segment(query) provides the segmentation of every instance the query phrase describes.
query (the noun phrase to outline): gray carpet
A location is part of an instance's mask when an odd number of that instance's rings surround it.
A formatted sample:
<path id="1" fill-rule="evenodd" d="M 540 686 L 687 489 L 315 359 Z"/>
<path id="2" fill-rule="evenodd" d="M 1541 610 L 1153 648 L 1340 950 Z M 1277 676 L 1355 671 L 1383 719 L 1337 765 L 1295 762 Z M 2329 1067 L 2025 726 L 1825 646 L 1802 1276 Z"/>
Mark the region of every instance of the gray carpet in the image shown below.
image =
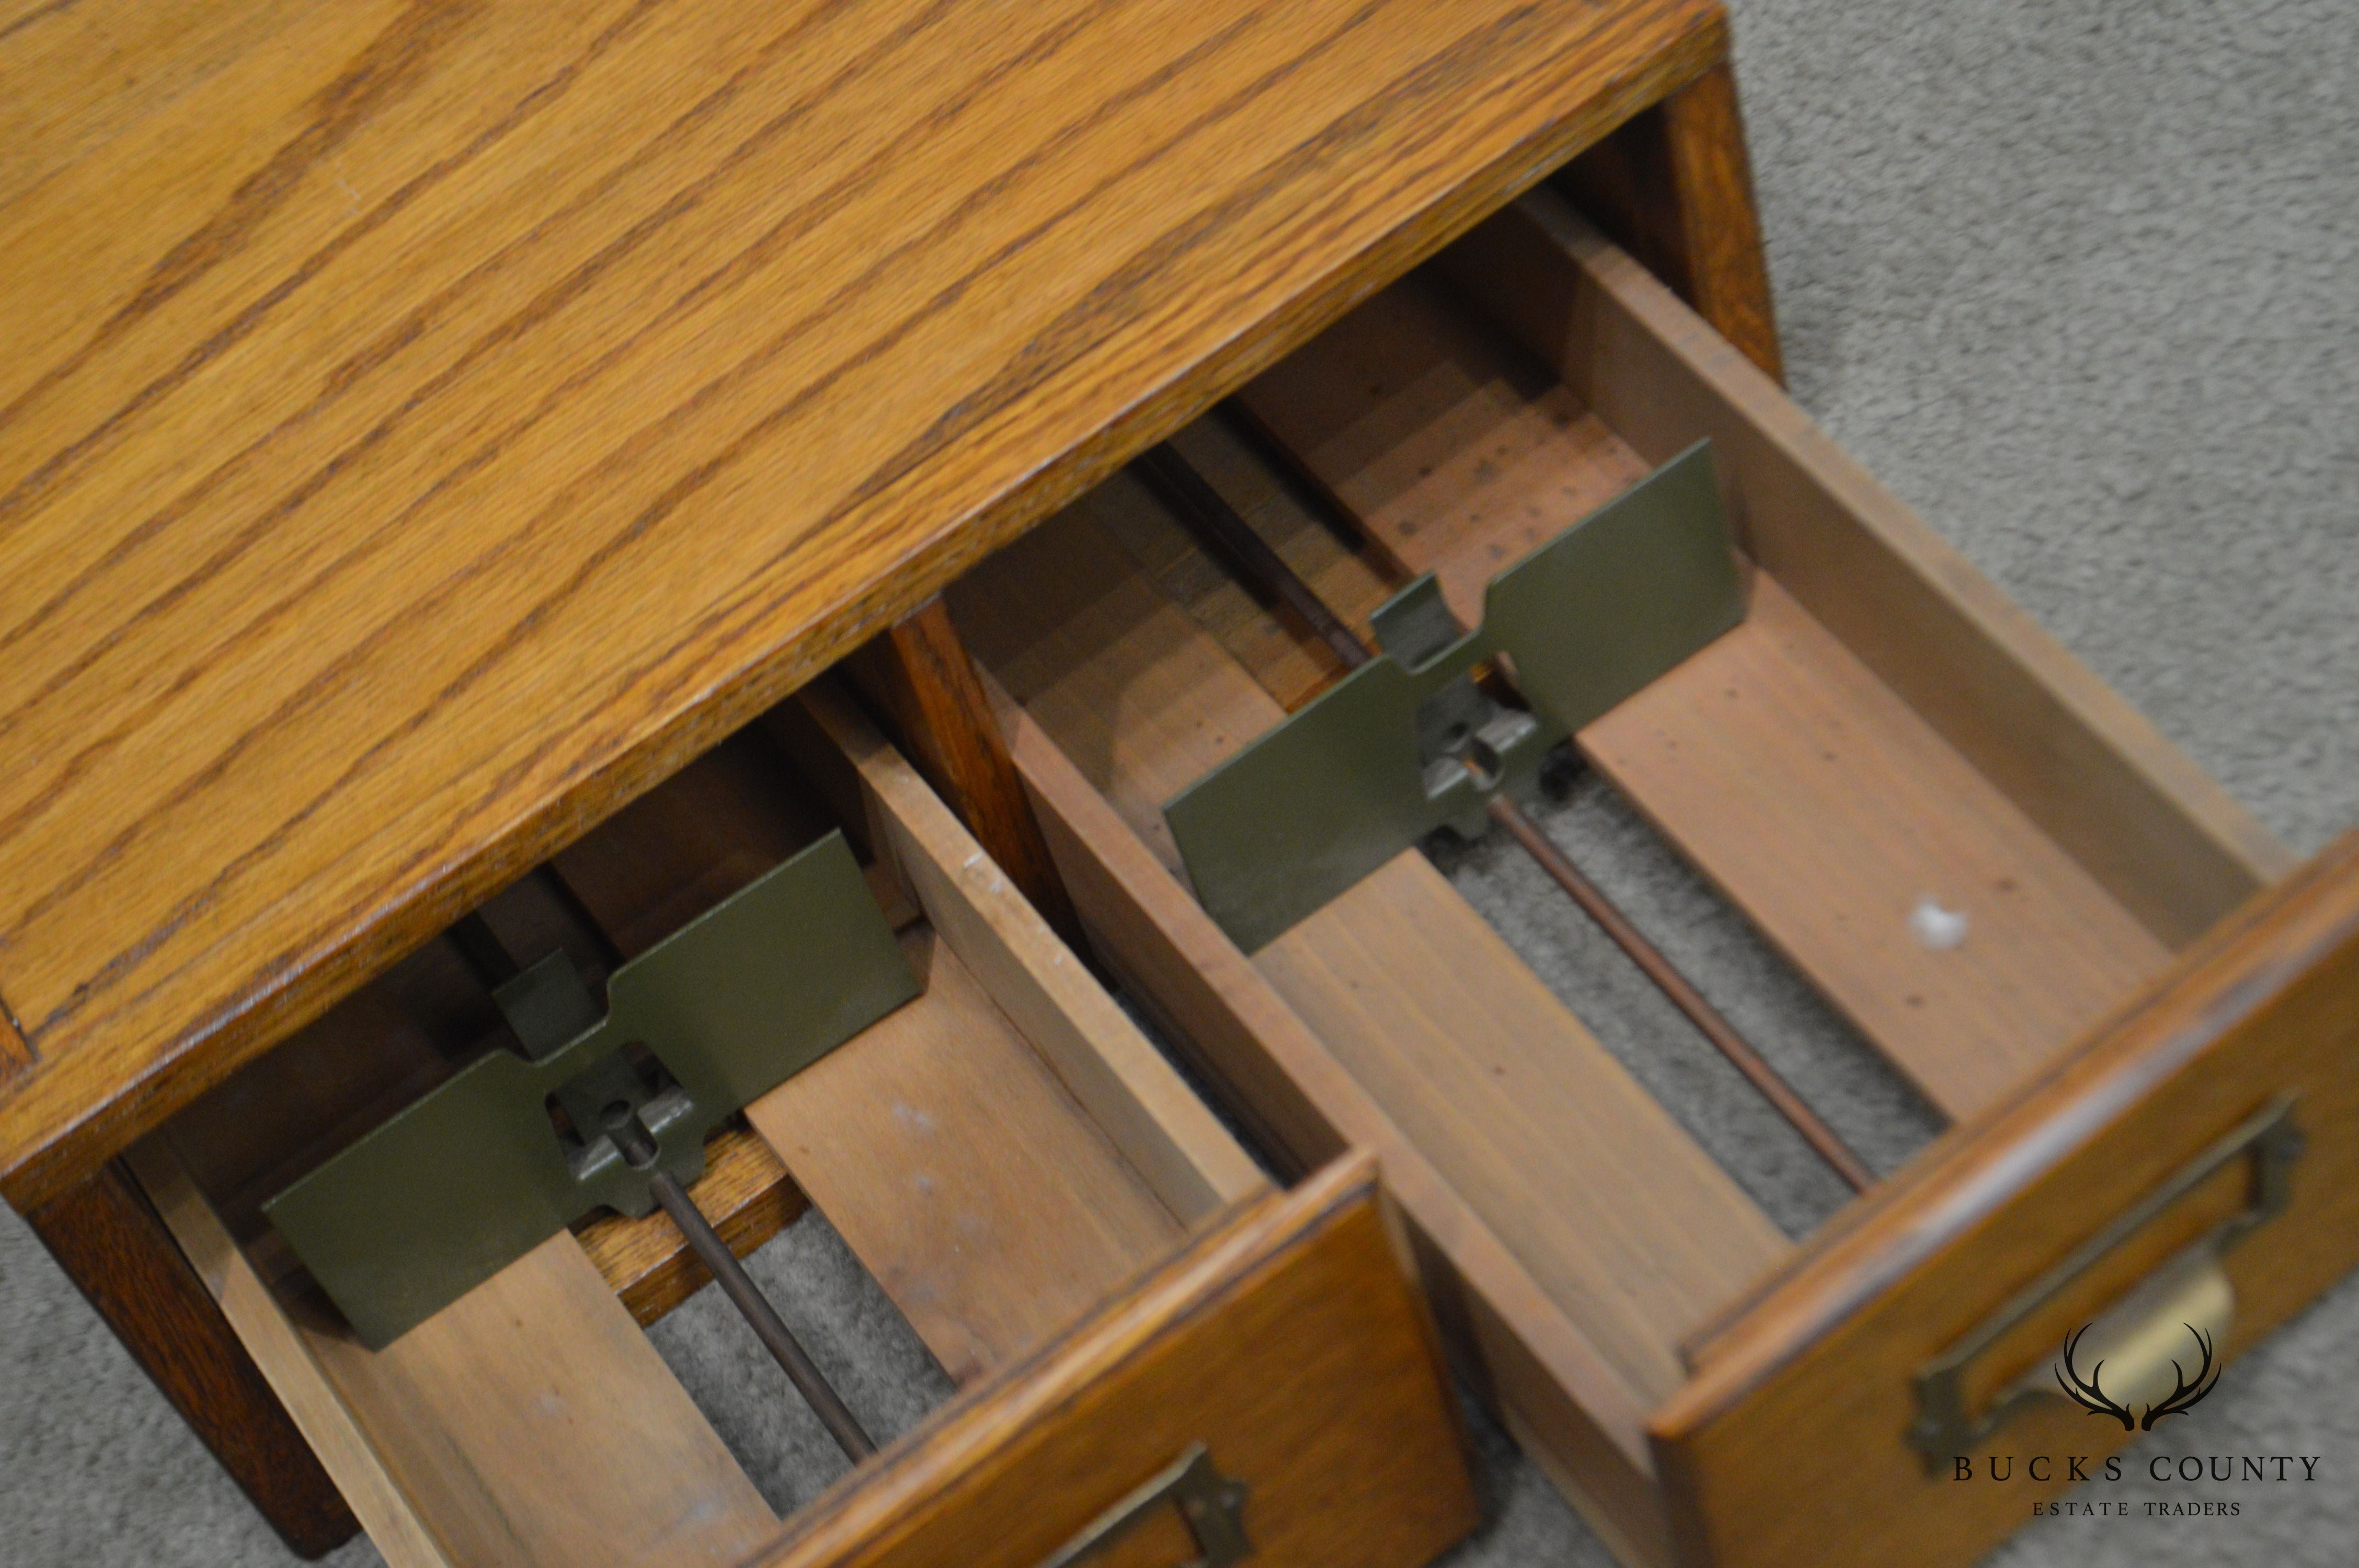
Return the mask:
<path id="1" fill-rule="evenodd" d="M 2359 817 L 2359 34 L 2345 5 L 1736 0 L 1739 57 L 1794 392 L 1825 426 L 2298 849 L 2311 850 Z M 271 1564 L 289 1560 L 11 1216 L 0 1213 L 0 1562 L 26 1564 Z M 2213 1399 L 2131 1451 L 2133 1476 L 2150 1456 L 2256 1452 L 2321 1455 L 2315 1483 L 2098 1486 L 2082 1496 L 2127 1503 L 2198 1495 L 2241 1504 L 2235 1519 L 2069 1519 L 2035 1523 L 1996 1559 L 2008 1564 L 2348 1563 L 2359 1533 L 2359 1281 L 2350 1281 L 2238 1366 Z M 1612 800 L 1585 788 L 1547 818 L 1880 1166 L 1906 1157 L 1932 1121 Z M 1516 859 L 1484 846 L 1459 857 L 1452 876 L 1789 1230 L 1805 1228 L 1839 1204 L 1841 1191 Z M 916 1417 L 940 1376 L 816 1221 L 766 1249 L 759 1271 L 783 1288 L 861 1411 L 888 1431 Z M 658 1328 L 655 1338 L 776 1503 L 796 1501 L 824 1454 L 710 1292 Z M 1457 1561 L 1489 1567 L 1607 1560 L 1527 1464 L 1484 1434 L 1494 1526 Z M 349 1568 L 376 1560 L 360 1541 L 331 1559 Z"/>

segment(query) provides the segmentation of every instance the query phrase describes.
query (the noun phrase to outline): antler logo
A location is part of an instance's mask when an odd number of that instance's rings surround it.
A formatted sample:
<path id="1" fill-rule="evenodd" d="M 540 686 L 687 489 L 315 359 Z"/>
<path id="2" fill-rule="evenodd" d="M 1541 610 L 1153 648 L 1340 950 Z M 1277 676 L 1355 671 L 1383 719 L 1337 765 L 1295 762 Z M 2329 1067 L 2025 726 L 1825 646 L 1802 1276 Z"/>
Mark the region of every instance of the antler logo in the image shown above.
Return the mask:
<path id="1" fill-rule="evenodd" d="M 2118 1419 L 2125 1431 L 2151 1430 L 2158 1420 L 2169 1414 L 2183 1412 L 2205 1398 L 2217 1381 L 2212 1337 L 2190 1324 L 2185 1325 L 2202 1357 L 2190 1383 L 2180 1360 L 2171 1360 L 2177 1386 L 2167 1399 L 2147 1404 L 2142 1418 L 2134 1418 L 2130 1410 L 2105 1394 L 2100 1385 L 2104 1361 L 2098 1361 L 2084 1379 L 2072 1364 L 2075 1349 L 2091 1326 L 2086 1325 L 2065 1339 L 2056 1376 L 2065 1393 L 2092 1413 Z"/>

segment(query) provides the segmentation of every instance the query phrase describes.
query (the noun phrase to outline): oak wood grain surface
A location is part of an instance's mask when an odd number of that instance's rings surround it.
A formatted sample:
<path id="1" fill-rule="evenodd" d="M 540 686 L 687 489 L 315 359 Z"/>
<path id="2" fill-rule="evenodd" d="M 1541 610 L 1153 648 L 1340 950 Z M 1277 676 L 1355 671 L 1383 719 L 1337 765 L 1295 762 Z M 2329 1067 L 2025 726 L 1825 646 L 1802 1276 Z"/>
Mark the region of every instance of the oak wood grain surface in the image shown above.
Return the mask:
<path id="1" fill-rule="evenodd" d="M 1710 67 L 1726 42 L 1714 0 L 1335 0 L 1280 6 L 1226 0 L 752 5 L 749 0 L 364 0 L 334 6 L 83 0 L 25 15 L 0 38 L 0 993 L 37 1061 L 0 1084 L 0 1186 L 20 1209 L 51 1195 L 469 904 L 625 801 L 1588 143 Z"/>

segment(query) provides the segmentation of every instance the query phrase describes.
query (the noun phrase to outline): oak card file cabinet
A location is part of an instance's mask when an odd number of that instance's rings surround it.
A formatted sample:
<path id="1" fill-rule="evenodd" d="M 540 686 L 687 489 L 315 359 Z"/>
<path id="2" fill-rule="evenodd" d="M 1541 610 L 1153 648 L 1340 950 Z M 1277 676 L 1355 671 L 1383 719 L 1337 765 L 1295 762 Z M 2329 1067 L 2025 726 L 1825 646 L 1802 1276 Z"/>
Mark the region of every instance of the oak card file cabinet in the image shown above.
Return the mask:
<path id="1" fill-rule="evenodd" d="M 1944 1445 L 2041 1442 L 2080 1412 L 2016 1394 L 2071 1324 L 2139 1310 L 2154 1276 L 2228 1292 L 2223 1350 L 2244 1347 L 2350 1266 L 2359 849 L 2300 868 L 1785 402 L 1719 8 L 1705 3 L 1397 5 L 135 5 L 83 0 L 0 23 L 0 65 L 27 131 L 6 178 L 0 501 L 9 766 L 0 777 L 0 1186 L 285 1535 L 317 1552 L 364 1522 L 394 1560 L 1042 1563 L 1126 1519 L 1095 1560 L 1163 1563 L 1210 1554 L 1159 1480 L 1203 1461 L 1239 1485 L 1256 1562 L 1422 1563 L 1470 1526 L 1472 1503 L 1424 1316 L 1375 1193 L 1372 1152 L 1452 1357 L 1611 1545 L 1634 1563 L 1965 1561 L 2017 1522 L 2022 1499 L 1941 1487 L 1927 1458 Z M 1745 569 L 1741 622 L 1576 731 L 1579 748 L 1957 1127 L 1810 1237 L 1789 1243 L 1412 850 L 1247 954 L 1188 891 L 1163 806 L 1342 673 L 1299 622 L 1241 590 L 1123 466 L 1166 438 L 1353 627 L 1421 571 L 1468 624 L 1499 568 L 1704 440 Z M 275 1237 L 264 1203 L 503 1042 L 478 950 L 566 955 L 593 983 L 833 830 L 850 842 L 923 992 L 754 1102 L 706 1144 L 695 1199 L 742 1251 L 816 1202 L 964 1389 L 794 1519 L 776 1519 L 638 1334 L 702 1279 L 665 1219 L 586 1217 L 376 1352 L 362 1347 Z M 1125 1018 L 1070 945 L 1104 966 L 1289 1169 L 1276 1190 Z M 1968 940 L 1937 952 L 1900 935 L 1928 891 L 1971 915 Z M 991 1227 L 986 1248 L 911 1195 L 924 1173 Z"/>

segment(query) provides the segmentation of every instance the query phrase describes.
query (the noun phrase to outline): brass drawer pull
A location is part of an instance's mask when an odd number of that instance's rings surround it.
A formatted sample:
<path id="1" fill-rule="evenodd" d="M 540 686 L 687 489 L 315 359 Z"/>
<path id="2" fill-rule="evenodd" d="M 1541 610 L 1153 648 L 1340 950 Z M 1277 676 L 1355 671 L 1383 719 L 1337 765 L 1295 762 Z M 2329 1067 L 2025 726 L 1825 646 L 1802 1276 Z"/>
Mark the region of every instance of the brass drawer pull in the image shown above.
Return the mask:
<path id="1" fill-rule="evenodd" d="M 1242 1523 L 1247 1487 L 1220 1474 L 1212 1464 L 1205 1444 L 1193 1443 L 1175 1462 L 1101 1514 L 1043 1563 L 1040 1568 L 1076 1568 L 1123 1536 L 1162 1502 L 1176 1502 L 1194 1537 L 1201 1554 L 1180 1568 L 1227 1568 L 1244 1562 L 1253 1551 Z"/>
<path id="2" fill-rule="evenodd" d="M 2097 1318 L 2075 1342 L 2074 1357 L 2080 1367 L 2108 1366 L 2104 1396 L 2118 1407 L 2152 1406 L 2170 1391 L 2173 1358 L 2186 1356 L 2189 1330 L 2196 1331 L 2205 1362 L 2234 1316 L 2234 1292 L 2219 1260 L 2242 1237 L 2285 1207 L 2289 1195 L 2289 1172 L 2305 1141 L 2292 1119 L 2291 1098 L 2280 1098 L 2247 1119 L 2060 1262 L 2019 1292 L 1985 1322 L 1916 1374 L 1919 1414 L 1909 1434 L 1931 1471 L 1978 1444 L 2020 1408 L 2037 1399 L 2069 1397 L 2044 1363 L 2000 1392 L 1979 1415 L 1966 1410 L 1965 1372 L 1974 1360 L 2130 1237 L 2224 1166 L 2249 1155 L 2251 1181 L 2246 1206 L 2177 1254 Z M 2129 1425 L 2128 1408 L 2114 1410 Z"/>

